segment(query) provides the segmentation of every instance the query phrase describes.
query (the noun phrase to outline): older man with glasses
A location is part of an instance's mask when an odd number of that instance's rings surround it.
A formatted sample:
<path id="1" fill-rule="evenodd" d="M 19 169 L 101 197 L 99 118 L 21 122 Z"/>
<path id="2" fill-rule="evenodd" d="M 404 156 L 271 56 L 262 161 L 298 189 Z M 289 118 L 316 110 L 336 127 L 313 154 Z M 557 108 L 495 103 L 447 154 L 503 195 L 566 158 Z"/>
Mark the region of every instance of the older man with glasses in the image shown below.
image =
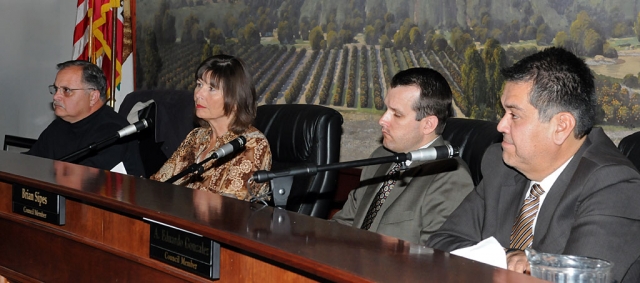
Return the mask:
<path id="1" fill-rule="evenodd" d="M 58 160 L 115 135 L 118 131 L 129 124 L 126 119 L 118 114 L 110 107 L 105 104 L 107 83 L 103 72 L 99 67 L 87 61 L 75 60 L 57 64 L 58 71 L 54 84 L 49 86 L 49 92 L 54 96 L 52 105 L 57 118 L 42 132 L 37 141 L 26 154 Z M 106 144 L 91 151 L 86 154 L 75 157 L 71 162 L 101 169 L 110 170 L 123 166 L 127 174 L 140 176 L 144 173 L 137 143 L 132 137 L 127 137 L 110 144 Z M 115 170 L 122 172 L 119 168 Z"/>

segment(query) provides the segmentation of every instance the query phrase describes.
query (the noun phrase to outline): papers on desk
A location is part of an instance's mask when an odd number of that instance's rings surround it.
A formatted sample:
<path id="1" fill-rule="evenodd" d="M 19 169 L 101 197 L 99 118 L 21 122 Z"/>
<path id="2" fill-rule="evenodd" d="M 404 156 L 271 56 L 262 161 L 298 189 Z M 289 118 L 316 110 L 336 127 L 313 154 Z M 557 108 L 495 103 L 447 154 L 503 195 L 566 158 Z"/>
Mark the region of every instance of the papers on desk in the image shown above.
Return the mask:
<path id="1" fill-rule="evenodd" d="M 109 171 L 123 174 L 127 174 L 126 170 L 123 164 L 123 162 L 120 162 L 113 168 Z"/>
<path id="2" fill-rule="evenodd" d="M 507 268 L 506 261 L 506 255 L 504 249 L 500 244 L 493 236 L 484 240 L 473 246 L 459 249 L 452 251 L 451 254 L 452 254 L 476 261 L 480 262 L 505 269 Z"/>

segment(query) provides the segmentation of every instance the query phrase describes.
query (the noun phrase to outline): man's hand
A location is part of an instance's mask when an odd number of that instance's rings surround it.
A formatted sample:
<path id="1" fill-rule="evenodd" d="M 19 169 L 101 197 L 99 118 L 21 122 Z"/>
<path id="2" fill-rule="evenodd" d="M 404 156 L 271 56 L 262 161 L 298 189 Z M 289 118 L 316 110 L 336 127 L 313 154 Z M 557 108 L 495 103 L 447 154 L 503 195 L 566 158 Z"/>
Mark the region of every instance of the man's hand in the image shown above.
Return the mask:
<path id="1" fill-rule="evenodd" d="M 511 252 L 506 255 L 507 263 L 507 269 L 516 272 L 530 274 L 530 266 L 527 259 L 525 252 L 521 250 Z"/>

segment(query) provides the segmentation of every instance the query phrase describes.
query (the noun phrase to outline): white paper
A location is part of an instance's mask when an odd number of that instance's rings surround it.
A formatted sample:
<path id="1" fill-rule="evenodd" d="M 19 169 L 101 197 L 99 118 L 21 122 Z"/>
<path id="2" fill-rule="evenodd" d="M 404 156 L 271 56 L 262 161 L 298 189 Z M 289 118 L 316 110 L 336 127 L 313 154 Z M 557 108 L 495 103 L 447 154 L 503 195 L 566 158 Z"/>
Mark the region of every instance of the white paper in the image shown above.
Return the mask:
<path id="1" fill-rule="evenodd" d="M 123 164 L 123 162 L 121 162 L 118 164 L 113 168 L 109 171 L 123 174 L 127 174 L 126 170 Z"/>
<path id="2" fill-rule="evenodd" d="M 452 251 L 451 254 L 452 254 L 476 261 L 480 262 L 505 269 L 507 268 L 506 259 L 506 255 L 504 249 L 500 244 L 493 236 L 484 240 L 473 246 L 459 249 Z"/>

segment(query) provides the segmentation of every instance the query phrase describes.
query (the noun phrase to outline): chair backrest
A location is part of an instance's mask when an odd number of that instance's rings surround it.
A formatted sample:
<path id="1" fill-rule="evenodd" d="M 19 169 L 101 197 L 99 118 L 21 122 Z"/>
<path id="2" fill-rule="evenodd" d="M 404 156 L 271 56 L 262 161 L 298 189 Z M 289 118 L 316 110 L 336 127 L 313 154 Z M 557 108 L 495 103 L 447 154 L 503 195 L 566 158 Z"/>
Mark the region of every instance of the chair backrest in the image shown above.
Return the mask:
<path id="1" fill-rule="evenodd" d="M 4 151 L 10 151 L 23 152 L 29 150 L 31 147 L 36 141 L 36 139 L 34 139 L 22 137 L 10 135 L 5 135 L 4 139 L 3 148 Z"/>
<path id="2" fill-rule="evenodd" d="M 444 139 L 450 142 L 454 146 L 458 147 L 460 152 L 460 156 L 467 164 L 471 172 L 471 176 L 476 186 L 482 178 L 481 169 L 481 164 L 482 158 L 487 148 L 492 144 L 502 141 L 502 134 L 497 131 L 497 123 L 488 121 L 462 118 L 449 118 L 442 135 Z"/>
<path id="3" fill-rule="evenodd" d="M 153 99 L 155 102 L 154 126 L 139 133 L 138 137 L 140 148 L 140 153 L 142 158 L 145 171 L 145 177 L 148 177 L 158 171 L 160 168 L 179 146 L 189 132 L 198 126 L 195 121 L 193 95 L 192 91 L 172 90 L 145 90 L 141 91 L 135 91 L 126 95 L 117 111 L 126 118 L 136 103 L 141 102 L 146 102 Z"/>
<path id="4" fill-rule="evenodd" d="M 625 137 L 619 142 L 618 147 L 621 153 L 625 155 L 635 166 L 636 168 L 640 170 L 640 132 L 636 132 Z"/>
<path id="5" fill-rule="evenodd" d="M 254 124 L 266 137 L 269 142 L 273 158 L 272 170 L 277 170 L 310 164 L 321 165 L 338 162 L 343 119 L 341 114 L 335 110 L 324 106 L 301 104 L 284 104 L 280 105 L 262 105 L 258 107 L 257 114 Z M 326 218 L 331 208 L 334 195 L 337 185 L 337 171 L 333 170 L 318 173 L 312 176 L 300 175 L 294 177 L 291 191 L 286 208 L 292 211 L 321 218 Z"/>

